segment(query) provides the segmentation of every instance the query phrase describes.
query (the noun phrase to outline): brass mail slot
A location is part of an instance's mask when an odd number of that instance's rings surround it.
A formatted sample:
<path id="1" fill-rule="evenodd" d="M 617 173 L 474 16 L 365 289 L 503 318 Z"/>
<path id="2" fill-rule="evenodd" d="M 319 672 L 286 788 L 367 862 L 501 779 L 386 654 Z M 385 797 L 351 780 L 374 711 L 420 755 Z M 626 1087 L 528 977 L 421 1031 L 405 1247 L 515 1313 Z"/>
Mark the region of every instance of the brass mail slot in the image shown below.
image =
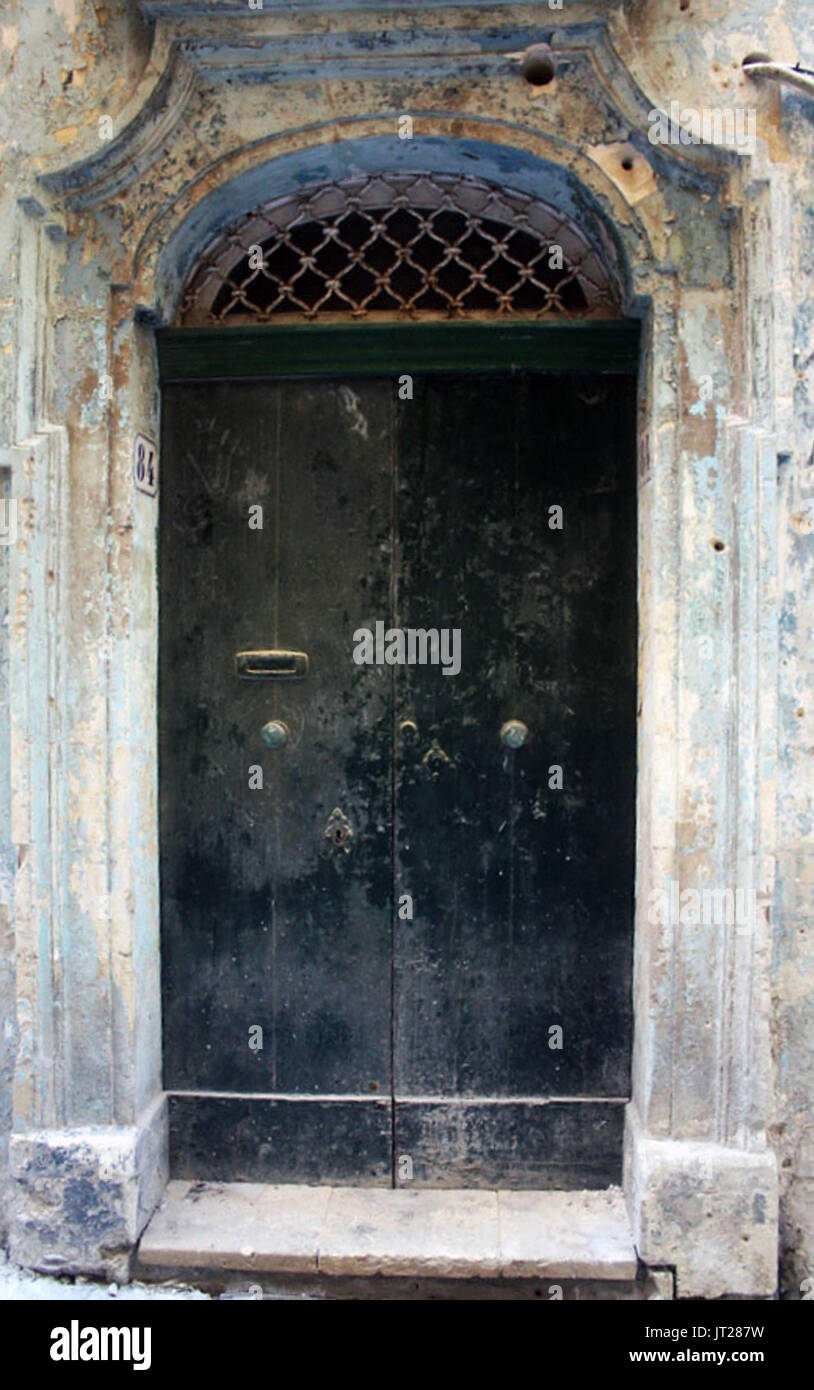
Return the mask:
<path id="1" fill-rule="evenodd" d="M 301 680 L 307 677 L 309 664 L 308 655 L 303 652 L 287 650 L 259 650 L 239 652 L 235 654 L 236 673 L 240 678 L 252 680 Z"/>

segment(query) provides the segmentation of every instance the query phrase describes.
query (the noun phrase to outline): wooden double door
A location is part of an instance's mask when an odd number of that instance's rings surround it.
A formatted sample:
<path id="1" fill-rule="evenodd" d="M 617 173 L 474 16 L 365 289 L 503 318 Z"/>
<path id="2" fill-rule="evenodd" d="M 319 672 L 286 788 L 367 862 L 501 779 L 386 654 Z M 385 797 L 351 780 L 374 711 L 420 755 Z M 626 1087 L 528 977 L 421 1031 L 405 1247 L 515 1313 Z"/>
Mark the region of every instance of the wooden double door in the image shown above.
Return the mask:
<path id="1" fill-rule="evenodd" d="M 180 381 L 164 385 L 160 543 L 160 807 L 164 1053 L 174 1175 L 229 1180 L 447 1186 L 600 1186 L 618 1180 L 630 1058 L 636 676 L 634 382 L 626 375 L 488 372 L 355 377 Z"/>

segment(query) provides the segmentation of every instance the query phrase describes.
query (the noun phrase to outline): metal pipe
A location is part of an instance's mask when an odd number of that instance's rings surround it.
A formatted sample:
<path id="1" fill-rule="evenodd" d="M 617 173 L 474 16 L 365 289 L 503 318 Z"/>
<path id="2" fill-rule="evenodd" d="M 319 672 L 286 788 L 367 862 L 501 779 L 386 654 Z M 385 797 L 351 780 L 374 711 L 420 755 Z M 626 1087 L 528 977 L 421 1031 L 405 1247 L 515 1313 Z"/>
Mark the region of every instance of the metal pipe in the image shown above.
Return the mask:
<path id="1" fill-rule="evenodd" d="M 814 96 L 814 72 L 795 66 L 775 62 L 762 56 L 759 58 L 745 59 L 742 66 L 745 72 L 752 77 L 762 77 L 788 84 L 810 96 Z"/>

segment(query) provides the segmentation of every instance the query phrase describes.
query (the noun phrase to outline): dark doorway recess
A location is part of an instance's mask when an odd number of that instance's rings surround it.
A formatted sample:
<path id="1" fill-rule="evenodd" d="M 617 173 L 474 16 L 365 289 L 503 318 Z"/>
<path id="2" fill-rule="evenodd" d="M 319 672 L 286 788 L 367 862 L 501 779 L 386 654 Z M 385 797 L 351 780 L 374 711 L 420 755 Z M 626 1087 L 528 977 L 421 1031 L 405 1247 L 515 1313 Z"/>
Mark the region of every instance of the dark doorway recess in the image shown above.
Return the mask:
<path id="1" fill-rule="evenodd" d="M 227 1180 L 447 1186 L 592 1187 L 619 1181 L 631 1044 L 636 682 L 635 339 L 630 324 L 615 324 L 617 349 L 603 359 L 596 325 L 583 328 L 583 370 L 558 370 L 555 330 L 452 328 L 458 346 L 441 369 L 430 328 L 394 328 L 373 355 L 369 329 L 299 329 L 285 370 L 276 329 L 240 333 L 258 347 L 246 380 L 216 350 L 226 330 L 174 330 L 160 336 L 164 380 L 160 541 L 160 801 L 164 1058 L 174 1176 Z M 459 630 L 461 671 L 449 676 L 440 664 L 356 664 L 354 633 L 380 622 L 389 629 Z M 513 748 L 508 722 L 525 725 L 525 741 Z"/>

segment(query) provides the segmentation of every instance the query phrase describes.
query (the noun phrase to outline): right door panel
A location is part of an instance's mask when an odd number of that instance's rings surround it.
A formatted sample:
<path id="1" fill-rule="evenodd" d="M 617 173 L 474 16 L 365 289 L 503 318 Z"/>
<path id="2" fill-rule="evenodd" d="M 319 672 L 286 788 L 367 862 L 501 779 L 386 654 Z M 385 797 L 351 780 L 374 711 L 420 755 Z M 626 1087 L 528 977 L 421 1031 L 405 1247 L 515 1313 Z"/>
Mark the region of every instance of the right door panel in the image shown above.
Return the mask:
<path id="1" fill-rule="evenodd" d="M 416 378 L 413 401 L 400 405 L 397 426 L 397 563 L 393 622 L 402 628 L 461 629 L 462 663 L 457 676 L 431 664 L 396 667 L 396 759 L 394 785 L 396 895 L 412 894 L 413 917 L 395 921 L 394 974 L 395 1176 L 428 1185 L 592 1186 L 620 1180 L 622 1112 L 629 1085 L 634 838 L 636 636 L 635 382 L 624 377 L 485 376 Z M 527 741 L 514 749 L 501 742 L 501 728 L 512 719 L 528 726 Z"/>

